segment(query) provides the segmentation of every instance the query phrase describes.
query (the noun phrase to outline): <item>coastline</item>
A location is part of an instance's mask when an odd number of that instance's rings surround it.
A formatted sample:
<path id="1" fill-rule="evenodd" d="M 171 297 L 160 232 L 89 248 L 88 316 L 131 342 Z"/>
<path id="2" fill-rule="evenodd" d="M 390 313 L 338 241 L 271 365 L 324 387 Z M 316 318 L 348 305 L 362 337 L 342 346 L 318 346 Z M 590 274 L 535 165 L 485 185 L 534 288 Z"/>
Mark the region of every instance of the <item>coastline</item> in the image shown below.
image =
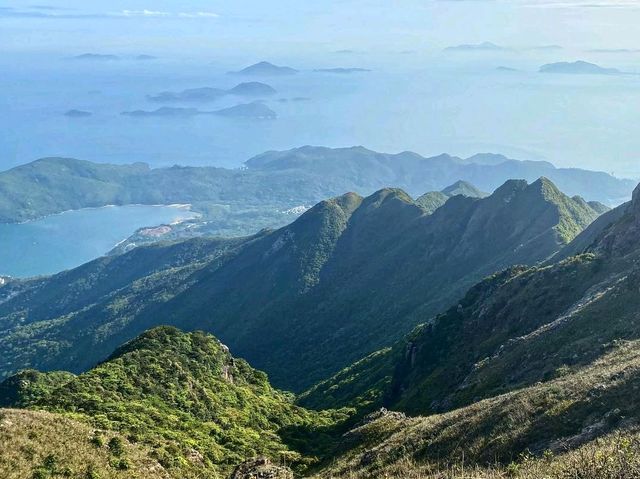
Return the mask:
<path id="1" fill-rule="evenodd" d="M 70 213 L 75 212 L 89 210 L 96 210 L 117 207 L 125 208 L 126 207 L 166 207 L 178 209 L 187 209 L 197 215 L 202 215 L 192 209 L 193 205 L 189 203 L 157 204 L 131 203 L 121 204 L 123 205 L 115 204 L 109 204 L 101 206 L 92 206 L 66 210 L 59 212 L 46 214 L 32 219 L 16 222 L 5 222 L 0 224 L 12 225 L 18 225 L 27 224 L 42 220 L 51 217 L 59 216 Z"/>

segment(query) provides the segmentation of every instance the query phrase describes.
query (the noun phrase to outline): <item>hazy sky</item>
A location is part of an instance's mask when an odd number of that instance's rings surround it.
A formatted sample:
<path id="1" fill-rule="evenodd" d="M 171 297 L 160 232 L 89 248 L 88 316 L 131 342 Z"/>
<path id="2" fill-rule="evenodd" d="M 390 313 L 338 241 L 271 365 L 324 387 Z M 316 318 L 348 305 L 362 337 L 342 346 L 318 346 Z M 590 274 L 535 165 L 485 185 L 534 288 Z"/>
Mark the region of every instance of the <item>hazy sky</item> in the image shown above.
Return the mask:
<path id="1" fill-rule="evenodd" d="M 86 91 L 99 89 L 88 84 L 103 75 L 101 88 L 109 91 L 110 74 L 123 90 L 135 84 L 144 67 L 125 62 L 118 65 L 60 64 L 67 57 L 89 52 L 122 55 L 152 54 L 162 59 L 153 77 L 150 64 L 144 85 L 183 75 L 186 88 L 218 84 L 195 70 L 227 72 L 264 59 L 308 71 L 320 67 L 367 67 L 379 74 L 369 83 L 370 96 L 334 104 L 331 95 L 316 93 L 318 103 L 306 106 L 318 126 L 305 135 L 288 134 L 288 142 L 273 133 L 256 137 L 266 149 L 298 146 L 307 142 L 333 146 L 360 144 L 389 151 L 412 149 L 424 154 L 441 153 L 467 154 L 488 150 L 514 155 L 549 159 L 557 165 L 601 169 L 640 178 L 640 138 L 637 134 L 637 101 L 640 97 L 640 76 L 552 78 L 535 74 L 541 65 L 549 62 L 583 60 L 640 74 L 640 0 L 330 0 L 317 3 L 303 0 L 192 0 L 188 1 L 154 0 L 42 0 L 15 0 L 0 4 L 0 80 L 6 98 L 0 97 L 0 110 L 9 129 L 19 120 L 22 126 L 0 142 L 12 163 L 23 163 L 43 154 L 77 155 L 102 160 L 118 148 L 138 160 L 137 150 L 153 156 L 146 137 L 130 138 L 125 135 L 91 130 L 105 147 L 88 157 L 84 149 L 75 148 L 85 123 L 64 124 L 48 110 L 73 108 L 75 91 L 61 97 L 59 91 L 78 81 Z M 444 54 L 446 46 L 492 42 L 509 50 L 467 54 Z M 508 65 L 530 74 L 512 78 L 495 78 L 495 66 Z M 194 142 L 191 129 L 175 135 L 185 145 Z M 192 161 L 192 157 L 167 150 L 173 161 Z M 386 74 L 398 76 L 385 92 L 381 77 Z M 284 111 L 281 122 L 297 120 L 281 104 L 275 108 Z M 31 131 L 39 132 L 41 149 L 32 147 Z M 230 152 L 239 164 L 249 152 Z M 154 88 L 176 89 L 177 82 Z M 65 106 L 54 99 L 70 97 Z M 349 81 L 333 85 L 348 89 Z M 540 48 L 559 44 L 563 49 Z M 336 55 L 344 49 L 354 55 Z M 87 68 L 77 75 L 72 69 Z M 142 99 L 148 91 L 135 93 Z M 85 143 L 94 145 L 90 134 Z M 447 75 L 440 79 L 438 69 Z"/>
<path id="2" fill-rule="evenodd" d="M 55 51 L 106 50 L 120 52 L 138 50 L 179 52 L 190 55 L 260 50 L 282 56 L 331 49 L 376 49 L 382 51 L 409 49 L 438 49 L 451 44 L 490 41 L 512 47 L 527 47 L 554 44 L 575 48 L 639 49 L 640 2 L 633 0 L 414 0 L 332 0 L 323 2 L 246 0 L 227 1 L 211 0 L 172 1 L 168 0 L 51 1 L 43 5 L 34 5 L 34 0 L 18 0 L 0 4 L 0 44 L 5 51 Z"/>

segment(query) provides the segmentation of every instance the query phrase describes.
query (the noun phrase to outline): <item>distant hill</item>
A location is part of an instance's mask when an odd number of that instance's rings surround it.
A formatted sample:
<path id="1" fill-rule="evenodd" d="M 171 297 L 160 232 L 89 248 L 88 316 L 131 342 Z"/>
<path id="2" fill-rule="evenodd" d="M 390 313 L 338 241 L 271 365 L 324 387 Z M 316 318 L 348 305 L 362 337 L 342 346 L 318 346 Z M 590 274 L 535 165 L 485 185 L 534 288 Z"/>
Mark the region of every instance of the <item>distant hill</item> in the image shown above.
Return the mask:
<path id="1" fill-rule="evenodd" d="M 596 74 L 613 75 L 623 73 L 619 70 L 614 68 L 605 68 L 589 62 L 581 61 L 576 61 L 574 62 L 561 62 L 548 64 L 541 66 L 539 71 L 542 73 L 578 74 Z"/>
<path id="2" fill-rule="evenodd" d="M 276 90 L 266 84 L 258 82 L 245 82 L 237 85 L 229 90 L 207 87 L 188 89 L 178 92 L 165 91 L 157 94 L 147 96 L 148 100 L 156 102 L 206 102 L 215 101 L 227 95 L 246 96 L 254 97 L 259 96 L 267 96 L 275 94 Z"/>
<path id="3" fill-rule="evenodd" d="M 231 89 L 226 92 L 233 95 L 244 96 L 269 96 L 278 92 L 275 89 L 269 85 L 259 82 L 245 82 L 237 85 Z"/>
<path id="4" fill-rule="evenodd" d="M 529 185 L 524 181 L 509 181 L 485 199 L 454 196 L 432 214 L 419 207 L 403 190 L 383 189 L 366 198 L 351 193 L 317 204 L 292 224 L 278 230 L 236 240 L 200 240 L 136 249 L 123 255 L 98 260 L 71 271 L 47 278 L 13 283 L 0 289 L 0 322 L 6 329 L 0 340 L 0 374 L 7 374 L 26 366 L 47 370 L 67 369 L 78 373 L 104 359 L 117 345 L 158 324 L 171 324 L 187 330 L 202 329 L 213 332 L 236 352 L 269 373 L 275 385 L 300 391 L 370 352 L 390 344 L 419 323 L 449 306 L 475 281 L 511 264 L 535 264 L 549 258 L 599 216 L 586 202 L 565 196 L 549 180 L 541 179 Z"/>
<path id="5" fill-rule="evenodd" d="M 83 53 L 72 58 L 76 60 L 99 61 L 111 61 L 121 59 L 118 56 L 110 54 Z"/>
<path id="6" fill-rule="evenodd" d="M 296 74 L 298 71 L 292 68 L 284 66 L 278 66 L 266 61 L 263 61 L 247 67 L 239 71 L 229 73 L 243 75 L 268 76 L 283 76 Z"/>
<path id="7" fill-rule="evenodd" d="M 162 107 L 155 110 L 138 110 L 121 112 L 121 115 L 133 117 L 172 117 L 181 118 L 208 115 L 213 115 L 227 117 L 242 118 L 265 119 L 277 119 L 277 114 L 264 104 L 258 101 L 245 104 L 240 104 L 230 107 L 212 111 L 204 111 L 196 108 L 174 107 Z"/>
<path id="8" fill-rule="evenodd" d="M 429 191 L 439 191 L 459 180 L 467 181 L 482 191 L 493 191 L 510 178 L 521 178 L 532 182 L 542 176 L 547 177 L 568 194 L 611 205 L 628 200 L 635 182 L 615 178 L 605 173 L 576 169 L 556 168 L 548 162 L 518 161 L 498 155 L 476 155 L 466 160 L 447 155 L 428 158 L 409 152 L 394 154 L 379 153 L 360 147 L 334 149 L 309 146 L 286 151 L 264 153 L 247 161 L 245 169 L 237 170 L 208 167 L 177 167 L 152 169 L 143 164 L 125 165 L 111 165 L 64 158 L 46 158 L 0 173 L 0 222 L 22 221 L 68 210 L 109 205 L 192 203 L 199 211 L 224 215 L 226 224 L 233 224 L 231 231 L 244 234 L 255 232 L 245 217 L 235 216 L 235 212 L 249 209 L 265 217 L 281 217 L 276 211 L 285 211 L 303 205 L 312 205 L 325 198 L 352 191 L 366 196 L 388 185 L 399 186 L 415 198 Z M 167 110 L 169 114 L 192 115 L 198 112 Z M 221 205 L 228 205 L 222 212 Z"/>
<path id="9" fill-rule="evenodd" d="M 245 104 L 239 104 L 231 107 L 218 110 L 212 113 L 216 115 L 228 117 L 239 118 L 268 119 L 277 119 L 277 113 L 263 103 L 257 101 Z"/>
<path id="10" fill-rule="evenodd" d="M 476 198 L 483 198 L 490 195 L 489 194 L 481 191 L 469 182 L 463 181 L 459 181 L 443 189 L 441 192 L 450 197 L 458 195 L 462 195 L 467 197 Z"/>
<path id="11" fill-rule="evenodd" d="M 487 196 L 490 194 L 482 192 L 468 182 L 463 181 L 459 181 L 437 192 L 428 192 L 416 199 L 416 203 L 425 209 L 427 212 L 432 213 L 446 202 L 450 198 L 457 195 L 460 195 L 472 198 L 482 198 Z"/>
<path id="12" fill-rule="evenodd" d="M 91 112 L 82 110 L 73 109 L 65 112 L 65 116 L 73 118 L 81 118 L 93 116 Z"/>

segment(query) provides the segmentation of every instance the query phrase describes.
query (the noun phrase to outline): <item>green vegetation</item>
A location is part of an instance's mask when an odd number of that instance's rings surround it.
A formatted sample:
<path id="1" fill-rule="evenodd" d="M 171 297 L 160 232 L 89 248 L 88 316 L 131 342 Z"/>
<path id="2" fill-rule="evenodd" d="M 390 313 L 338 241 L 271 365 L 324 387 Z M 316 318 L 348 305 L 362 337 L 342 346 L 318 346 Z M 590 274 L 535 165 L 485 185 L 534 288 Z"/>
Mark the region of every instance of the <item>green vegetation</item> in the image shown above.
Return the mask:
<path id="1" fill-rule="evenodd" d="M 0 173 L 0 222 L 20 222 L 67 210 L 108 205 L 191 203 L 197 210 L 212 214 L 213 225 L 200 232 L 225 231 L 240 235 L 256 232 L 253 221 L 257 219 L 263 225 L 281 225 L 292 216 L 285 211 L 298 206 L 313 204 L 325 198 L 353 191 L 367 195 L 390 184 L 404 189 L 413 195 L 440 189 L 461 179 L 471 182 L 486 191 L 492 191 L 509 178 L 521 178 L 531 181 L 546 175 L 567 193 L 607 203 L 628 197 L 634 185 L 632 181 L 616 179 L 606 174 L 581 170 L 557 169 L 545 162 L 522 162 L 505 159 L 495 164 L 483 164 L 480 154 L 467 161 L 446 155 L 426 159 L 410 151 L 396 155 L 378 153 L 359 147 L 338 149 L 305 147 L 282 152 L 267 152 L 248 161 L 246 169 L 233 170 L 209 167 L 178 167 L 151 169 L 146 164 L 118 165 L 100 164 L 68 158 L 46 158 Z"/>
<path id="2" fill-rule="evenodd" d="M 35 436 L 18 437 L 3 415 L 26 413 L 0 412 L 0 441 L 10 437 L 4 450 L 0 449 L 0 468 L 24 470 L 33 477 L 51 477 L 72 468 L 82 477 L 114 477 L 132 470 L 130 478 L 150 467 L 158 467 L 156 477 L 219 477 L 233 472 L 233 479 L 245 479 L 258 470 L 289 479 L 292 473 L 279 465 L 286 462 L 300 475 L 322 479 L 362 479 L 372 477 L 431 479 L 636 478 L 640 470 L 640 396 L 640 246 L 640 186 L 631 202 L 610 217 L 613 222 L 588 233 L 593 240 L 583 253 L 551 265 L 512 266 L 477 283 L 456 304 L 393 344 L 356 362 L 302 394 L 295 405 L 293 396 L 270 387 L 267 376 L 232 356 L 219 341 L 203 332 L 183 333 L 171 327 L 156 327 L 120 347 L 104 362 L 84 374 L 21 372 L 0 384 L 0 406 L 44 409 L 62 419 L 55 424 L 63 438 L 53 437 L 51 422 L 38 421 L 47 443 Z M 228 243 L 199 243 L 209 257 L 194 269 L 194 286 L 233 264 L 250 268 L 254 265 L 246 250 L 261 255 L 262 261 L 277 255 L 262 283 L 289 279 L 287 289 L 260 289 L 258 281 L 250 284 L 258 298 L 289 298 L 285 291 L 293 285 L 301 295 L 325 286 L 321 281 L 337 266 L 322 262 L 335 243 L 345 242 L 368 258 L 372 257 L 370 228 L 380 226 L 372 217 L 411 223 L 436 222 L 451 207 L 466 214 L 465 225 L 480 221 L 486 231 L 526 205 L 537 220 L 555 218 L 542 232 L 548 235 L 537 247 L 571 234 L 587 203 L 564 197 L 545 179 L 531 185 L 511 181 L 486 200 L 455 197 L 429 216 L 399 190 L 384 190 L 366 199 L 352 194 L 324 202 L 283 231 Z M 164 246 L 177 276 L 192 263 L 182 264 L 182 244 Z M 67 433 L 78 447 L 86 469 L 60 449 Z M 48 289 L 46 282 L 26 287 L 18 296 Z M 503 218 L 488 215 L 497 205 L 504 205 Z M 273 234 L 278 235 L 266 253 L 261 243 Z M 356 257 L 344 256 L 340 260 L 353 270 Z M 386 276 L 388 292 L 395 295 L 392 276 Z M 394 252 L 387 242 L 378 254 Z M 231 271 L 223 277 L 237 288 Z M 297 249 L 285 249 L 295 237 Z M 127 255 L 110 260 L 113 267 Z M 515 221 L 509 232 L 523 227 Z"/>
<path id="3" fill-rule="evenodd" d="M 566 197 L 545 179 L 529 185 L 523 181 L 510 181 L 484 199 L 455 196 L 430 216 L 400 189 L 384 189 L 364 199 L 353 192 L 318 204 L 286 228 L 236 240 L 199 240 L 137 249 L 120 256 L 104 258 L 49 278 L 14 283 L 0 290 L 9 300 L 0 303 L 0 375 L 5 376 L 21 369 L 85 371 L 107 357 L 117 346 L 158 324 L 171 324 L 185 330 L 203 329 L 213 333 L 252 364 L 268 373 L 275 386 L 300 392 L 364 356 L 400 339 L 417 325 L 455 302 L 469 287 L 484 276 L 515 263 L 535 264 L 554 255 L 574 233 L 584 229 L 597 215 L 586 203 Z"/>
<path id="4" fill-rule="evenodd" d="M 103 479 L 169 479 L 170 475 L 157 461 L 150 457 L 150 450 L 144 446 L 132 443 L 116 432 L 97 429 L 88 424 L 57 414 L 52 414 L 48 412 L 10 409 L 0 409 L 0 476 L 4 479 L 14 479 L 85 478 L 96 477 Z M 121 446 L 117 456 L 105 444 L 117 441 Z"/>
<path id="5" fill-rule="evenodd" d="M 117 431 L 123 435 L 95 436 L 90 441 L 102 451 L 106 451 L 116 463 L 116 471 L 132 467 L 127 451 L 129 442 L 143 445 L 149 451 L 149 457 L 156 461 L 173 477 L 189 478 L 229 473 L 233 467 L 248 458 L 265 455 L 302 469 L 318 460 L 313 454 L 330 446 L 328 430 L 347 416 L 339 413 L 314 413 L 293 405 L 291 396 L 273 389 L 264 373 L 252 369 L 245 361 L 232 357 L 225 346 L 211 336 L 198 332 L 186 334 L 170 327 L 159 327 L 149 331 L 118 349 L 106 362 L 79 376 L 51 373 L 47 375 L 26 371 L 5 381 L 0 392 L 0 405 L 36 408 L 66 415 L 87 423 L 98 430 Z M 298 445 L 308 434 L 314 437 L 314 445 L 303 448 L 306 455 L 286 444 Z"/>

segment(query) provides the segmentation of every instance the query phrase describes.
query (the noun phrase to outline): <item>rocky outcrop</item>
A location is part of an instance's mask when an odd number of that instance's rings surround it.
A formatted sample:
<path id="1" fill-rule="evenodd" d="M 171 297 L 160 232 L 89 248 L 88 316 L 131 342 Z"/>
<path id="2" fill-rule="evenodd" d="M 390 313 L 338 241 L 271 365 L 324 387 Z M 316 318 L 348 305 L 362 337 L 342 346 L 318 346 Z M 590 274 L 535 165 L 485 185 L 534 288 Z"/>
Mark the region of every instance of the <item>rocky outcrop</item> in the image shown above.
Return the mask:
<path id="1" fill-rule="evenodd" d="M 258 457 L 238 465 L 230 477 L 230 479 L 293 479 L 294 477 L 293 472 L 288 468 L 275 465 L 266 457 Z"/>

